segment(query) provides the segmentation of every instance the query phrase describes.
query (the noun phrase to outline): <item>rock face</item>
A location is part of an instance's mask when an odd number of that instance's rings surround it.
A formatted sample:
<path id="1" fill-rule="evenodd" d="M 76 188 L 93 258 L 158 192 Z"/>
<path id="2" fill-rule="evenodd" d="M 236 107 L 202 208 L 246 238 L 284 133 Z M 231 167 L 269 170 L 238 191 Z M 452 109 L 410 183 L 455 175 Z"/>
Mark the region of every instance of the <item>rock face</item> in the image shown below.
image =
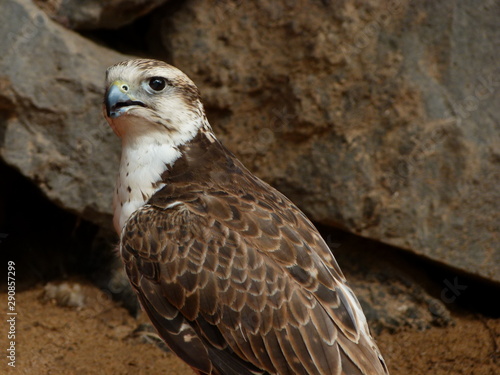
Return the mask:
<path id="1" fill-rule="evenodd" d="M 110 29 L 115 29 L 128 24 L 166 2 L 168 0 L 108 0 L 104 1 L 96 0 L 34 0 L 34 2 L 52 18 L 63 25 L 69 28 L 74 29 L 86 30 L 103 28 Z"/>
<path id="2" fill-rule="evenodd" d="M 371 0 L 358 3 L 303 0 L 258 1 L 254 2 L 190 0 L 159 8 L 149 19 L 150 28 L 144 40 L 144 54 L 163 58 L 185 71 L 200 87 L 210 120 L 217 134 L 252 170 L 290 197 L 315 221 L 405 249 L 474 275 L 500 283 L 499 209 L 500 186 L 500 107 L 493 105 L 500 100 L 500 60 L 498 19 L 500 3 L 493 1 L 438 3 L 403 0 L 387 3 Z M 100 114 L 104 68 L 127 57 L 99 46 L 58 25 L 27 0 L 1 2 L 0 32 L 7 36 L 0 41 L 0 157 L 35 182 L 52 201 L 104 227 L 111 224 L 111 198 L 120 145 Z M 131 20 L 117 13 L 128 5 L 142 2 L 110 1 L 79 23 L 80 17 L 97 3 L 89 0 L 81 8 L 70 2 L 45 2 L 45 10 L 61 23 L 77 28 L 117 27 Z M 133 17 L 150 9 L 139 7 Z M 75 15 L 66 22 L 58 15 Z"/>
<path id="3" fill-rule="evenodd" d="M 249 167 L 290 197 L 315 221 L 344 228 L 354 233 L 403 248 L 458 269 L 495 281 L 500 282 L 499 202 L 500 198 L 500 135 L 498 131 L 500 90 L 500 51 L 493 47 L 500 42 L 498 19 L 500 4 L 494 1 L 443 3 L 400 1 L 387 3 L 370 1 L 359 3 L 302 1 L 218 2 L 216 8 L 201 0 L 185 2 L 177 11 L 166 10 L 158 22 L 166 56 L 199 84 L 215 130 Z"/>
<path id="4" fill-rule="evenodd" d="M 6 163 L 15 167 L 39 186 L 49 199 L 61 206 L 103 226 L 111 226 L 111 206 L 114 178 L 119 160 L 119 141 L 109 128 L 101 113 L 104 73 L 107 66 L 127 57 L 99 46 L 56 24 L 28 0 L 2 2 L 0 14 L 0 34 L 5 36 L 0 42 L 1 57 L 0 62 L 0 156 Z"/>

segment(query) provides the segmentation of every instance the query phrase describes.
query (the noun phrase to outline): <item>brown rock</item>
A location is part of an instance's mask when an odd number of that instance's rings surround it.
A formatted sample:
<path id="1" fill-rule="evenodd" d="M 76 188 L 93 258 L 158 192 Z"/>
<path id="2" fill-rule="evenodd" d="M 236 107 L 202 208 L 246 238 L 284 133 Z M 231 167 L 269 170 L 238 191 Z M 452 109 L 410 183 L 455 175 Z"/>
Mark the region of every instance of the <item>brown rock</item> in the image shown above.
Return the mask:
<path id="1" fill-rule="evenodd" d="M 52 18 L 61 24 L 69 28 L 82 30 L 97 29 L 115 29 L 128 24 L 148 13 L 169 0 L 108 0 L 104 1 L 94 0 L 35 0 L 34 2 Z"/>
<path id="2" fill-rule="evenodd" d="M 458 269 L 495 281 L 500 282 L 499 203 L 500 199 L 499 134 L 495 128 L 500 120 L 499 93 L 500 51 L 492 46 L 500 42 L 500 30 L 497 26 L 498 3 L 486 0 L 474 3 L 390 2 L 368 1 L 364 3 L 316 1 L 223 1 L 214 6 L 205 1 L 195 0 L 183 3 L 175 12 L 168 8 L 161 17 L 160 30 L 166 57 L 193 78 L 199 85 L 207 107 L 209 118 L 216 131 L 249 167 L 286 194 L 316 221 L 344 228 L 354 233 L 403 248 Z"/>
<path id="3" fill-rule="evenodd" d="M 103 226 L 111 227 L 111 214 L 112 194 L 119 157 L 119 142 L 107 125 L 102 115 L 103 76 L 107 65 L 123 60 L 125 56 L 103 48 L 56 24 L 28 0 L 2 2 L 0 13 L 0 34 L 6 36 L 0 40 L 2 55 L 0 62 L 0 157 L 30 179 L 54 202 L 63 207 Z"/>
<path id="4" fill-rule="evenodd" d="M 163 45 L 163 56 L 190 75 L 201 88 L 210 120 L 218 135 L 252 170 L 292 198 L 313 220 L 406 249 L 447 265 L 496 282 L 500 281 L 500 244 L 498 238 L 500 183 L 497 123 L 500 117 L 498 68 L 499 50 L 491 47 L 500 40 L 497 24 L 498 3 L 486 0 L 472 5 L 462 2 L 451 4 L 416 3 L 405 0 L 388 4 L 370 0 L 361 4 L 306 1 L 221 1 L 214 4 L 195 0 L 159 9 L 149 32 L 162 40 L 148 40 L 151 46 Z M 53 202 L 103 226 L 110 226 L 112 192 L 119 154 L 119 143 L 101 117 L 102 83 L 105 67 L 127 57 L 111 52 L 55 24 L 27 0 L 2 2 L 0 14 L 0 32 L 5 36 L 0 42 L 0 157 L 35 182 Z"/>

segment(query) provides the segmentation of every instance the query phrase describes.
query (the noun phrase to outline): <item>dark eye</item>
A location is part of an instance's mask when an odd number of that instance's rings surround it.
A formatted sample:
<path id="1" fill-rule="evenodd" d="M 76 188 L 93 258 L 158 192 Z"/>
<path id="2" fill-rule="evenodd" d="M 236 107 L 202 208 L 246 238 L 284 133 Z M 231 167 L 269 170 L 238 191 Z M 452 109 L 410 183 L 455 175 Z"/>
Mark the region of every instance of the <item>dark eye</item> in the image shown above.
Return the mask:
<path id="1" fill-rule="evenodd" d="M 152 89 L 156 91 L 160 91 L 164 89 L 166 85 L 166 81 L 164 78 L 160 77 L 152 77 L 149 81 L 149 85 Z"/>

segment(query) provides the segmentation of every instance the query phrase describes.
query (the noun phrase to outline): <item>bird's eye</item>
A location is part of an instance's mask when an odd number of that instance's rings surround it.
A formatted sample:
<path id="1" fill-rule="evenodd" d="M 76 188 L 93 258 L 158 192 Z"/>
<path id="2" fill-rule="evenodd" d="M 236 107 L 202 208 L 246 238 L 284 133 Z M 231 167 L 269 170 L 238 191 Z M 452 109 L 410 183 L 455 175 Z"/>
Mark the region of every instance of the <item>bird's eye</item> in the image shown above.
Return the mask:
<path id="1" fill-rule="evenodd" d="M 155 91 L 161 91 L 165 88 L 166 84 L 166 80 L 164 78 L 160 77 L 152 77 L 149 81 L 149 86 Z"/>

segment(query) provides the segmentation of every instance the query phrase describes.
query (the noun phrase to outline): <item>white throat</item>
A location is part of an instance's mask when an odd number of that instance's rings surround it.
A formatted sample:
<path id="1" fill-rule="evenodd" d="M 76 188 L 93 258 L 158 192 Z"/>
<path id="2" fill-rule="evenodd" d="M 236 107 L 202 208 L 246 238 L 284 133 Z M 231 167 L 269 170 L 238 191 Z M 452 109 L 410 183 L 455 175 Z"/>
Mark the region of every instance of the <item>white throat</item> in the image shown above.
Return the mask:
<path id="1" fill-rule="evenodd" d="M 162 173 L 169 169 L 181 155 L 178 147 L 194 138 L 202 123 L 201 121 L 184 124 L 182 133 L 156 129 L 143 132 L 135 132 L 122 138 L 122 151 L 119 174 L 117 180 L 113 202 L 114 212 L 113 225 L 119 236 L 123 228 L 132 214 L 141 207 L 158 191 L 166 185 L 161 180 Z"/>

